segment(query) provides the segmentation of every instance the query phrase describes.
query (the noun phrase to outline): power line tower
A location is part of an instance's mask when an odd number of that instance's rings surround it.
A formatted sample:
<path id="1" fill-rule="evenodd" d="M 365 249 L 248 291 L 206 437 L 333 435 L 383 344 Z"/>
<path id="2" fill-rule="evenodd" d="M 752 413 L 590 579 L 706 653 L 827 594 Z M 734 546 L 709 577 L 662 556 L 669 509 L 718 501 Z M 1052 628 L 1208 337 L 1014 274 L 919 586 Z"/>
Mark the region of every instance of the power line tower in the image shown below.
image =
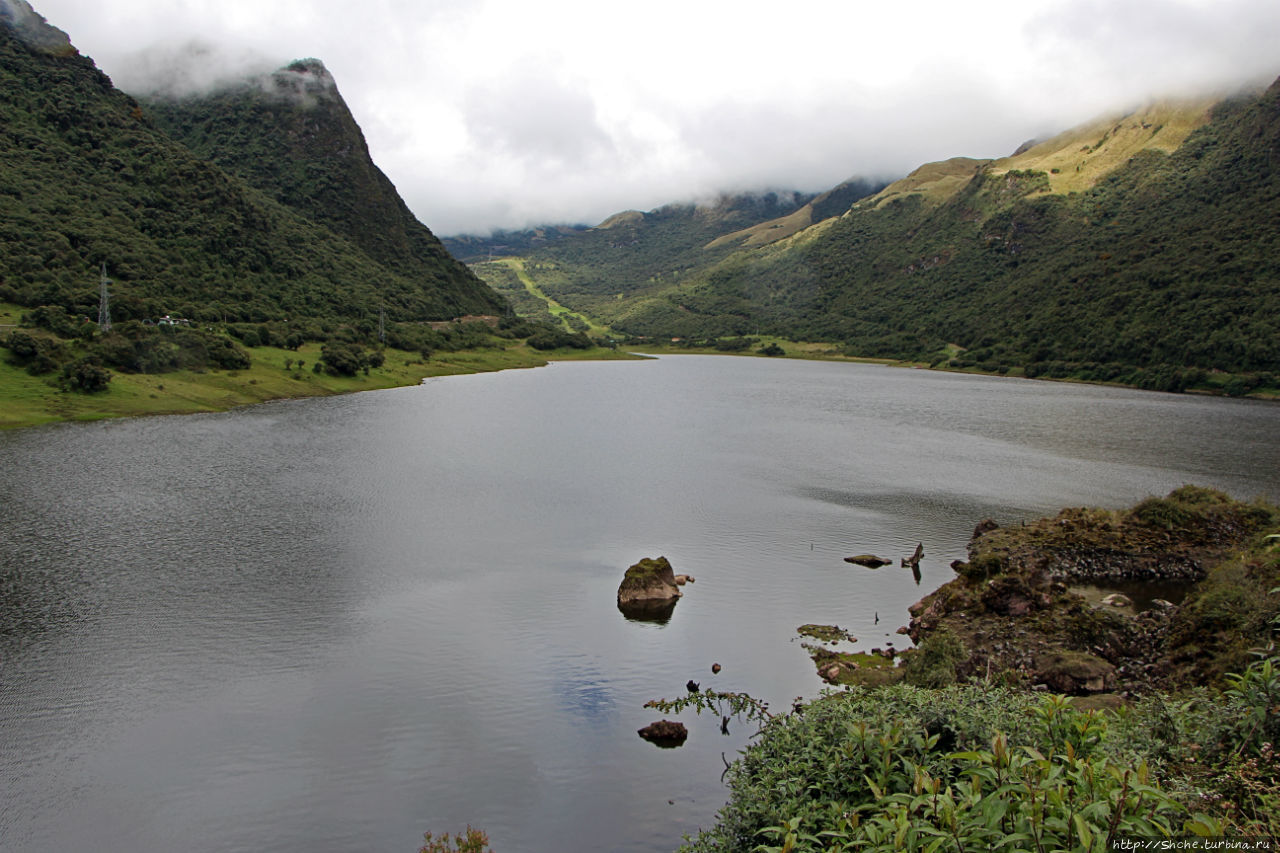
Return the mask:
<path id="1" fill-rule="evenodd" d="M 100 291 L 100 299 L 98 323 L 100 330 L 105 333 L 111 329 L 108 286 L 110 282 L 106 275 L 105 262 L 103 262 L 101 270 Z"/>

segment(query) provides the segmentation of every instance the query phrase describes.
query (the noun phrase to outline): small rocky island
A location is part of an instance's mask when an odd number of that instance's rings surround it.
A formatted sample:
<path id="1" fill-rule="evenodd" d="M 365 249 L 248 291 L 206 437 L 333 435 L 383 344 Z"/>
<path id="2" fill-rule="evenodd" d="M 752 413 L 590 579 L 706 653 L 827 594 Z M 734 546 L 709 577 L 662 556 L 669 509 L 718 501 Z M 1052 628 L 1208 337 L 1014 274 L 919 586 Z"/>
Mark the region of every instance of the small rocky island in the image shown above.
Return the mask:
<path id="1" fill-rule="evenodd" d="M 645 558 L 628 568 L 618 590 L 617 597 L 618 608 L 627 618 L 648 621 L 665 621 L 671 614 L 682 593 L 680 587 L 695 580 L 687 575 L 676 575 L 668 559 L 664 555 L 656 558 Z"/>

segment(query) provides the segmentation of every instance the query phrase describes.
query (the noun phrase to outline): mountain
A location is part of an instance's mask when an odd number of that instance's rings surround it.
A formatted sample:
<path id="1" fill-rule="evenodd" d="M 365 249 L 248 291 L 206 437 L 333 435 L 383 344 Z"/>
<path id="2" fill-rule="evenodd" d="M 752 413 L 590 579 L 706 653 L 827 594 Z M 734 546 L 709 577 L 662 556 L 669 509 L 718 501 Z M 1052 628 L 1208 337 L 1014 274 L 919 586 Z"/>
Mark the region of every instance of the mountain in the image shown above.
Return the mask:
<path id="1" fill-rule="evenodd" d="M 610 303 L 571 283 L 626 264 L 601 245 L 571 253 L 565 241 L 530 254 L 526 266 L 544 291 L 566 306 L 607 318 L 616 331 L 640 335 L 710 338 L 759 332 L 835 343 L 852 355 L 910 358 L 967 367 L 1123 381 L 1175 390 L 1203 380 L 1205 372 L 1259 373 L 1258 383 L 1280 369 L 1280 238 L 1274 225 L 1280 208 L 1280 81 L 1265 91 L 1215 101 L 1164 102 L 1081 126 L 997 160 L 958 158 L 922 166 L 910 175 L 856 201 L 825 205 L 825 217 L 797 211 L 743 230 L 729 230 L 704 245 L 739 249 L 638 286 L 635 277 L 600 277 L 614 292 Z"/>
<path id="2" fill-rule="evenodd" d="M 415 219 L 388 178 L 373 163 L 363 134 L 340 94 L 334 79 L 321 61 L 306 58 L 262 77 L 253 77 L 208 95 L 179 98 L 155 96 L 143 98 L 144 110 L 160 128 L 195 152 L 305 217 L 347 238 L 373 260 L 404 277 L 431 282 L 449 295 L 451 316 L 501 312 L 504 306 L 468 269 L 457 263 L 430 230 Z"/>
<path id="3" fill-rule="evenodd" d="M 521 230 L 496 230 L 486 237 L 478 235 L 462 235 L 442 238 L 442 243 L 453 256 L 467 264 L 491 260 L 497 257 L 506 257 L 520 255 L 539 249 L 559 240 L 577 235 L 589 230 L 589 226 L 579 224 L 544 226 Z"/>
<path id="4" fill-rule="evenodd" d="M 96 316 L 99 268 L 105 263 L 112 280 L 112 316 L 117 321 L 172 314 L 205 321 L 273 322 L 318 335 L 321 324 L 366 322 L 383 308 L 392 320 L 446 319 L 465 313 L 500 311 L 506 304 L 427 237 L 426 229 L 394 216 L 397 199 L 387 183 L 376 193 L 348 195 L 337 172 L 317 177 L 323 205 L 351 214 L 367 202 L 380 207 L 377 222 L 388 231 L 384 239 L 342 227 L 342 215 L 325 216 L 288 194 L 291 207 L 168 136 L 134 99 L 121 92 L 57 30 L 47 25 L 23 0 L 0 0 L 0 175 L 0 300 L 31 307 L 49 304 L 74 315 Z M 311 138 L 288 139 L 287 151 L 323 151 L 330 126 L 313 120 Z M 338 143 L 353 148 L 347 168 L 358 172 L 367 154 L 353 124 Z M 381 173 L 367 163 L 370 188 Z M 268 144 L 281 144 L 286 138 L 275 135 Z"/>
<path id="5" fill-rule="evenodd" d="M 690 274 L 729 256 L 752 240 L 752 230 L 772 222 L 809 222 L 814 208 L 825 210 L 833 197 L 845 204 L 879 190 L 884 184 L 854 179 L 822 196 L 785 191 L 727 194 L 699 203 L 671 204 L 646 212 L 632 210 L 615 214 L 593 228 L 564 233 L 520 253 L 529 259 L 529 270 L 544 291 L 566 305 L 611 324 L 626 323 L 625 313 L 650 304 L 650 297 L 680 286 Z M 477 265 L 479 272 L 497 284 L 508 278 L 506 265 Z M 491 245 L 494 255 L 514 254 Z"/>

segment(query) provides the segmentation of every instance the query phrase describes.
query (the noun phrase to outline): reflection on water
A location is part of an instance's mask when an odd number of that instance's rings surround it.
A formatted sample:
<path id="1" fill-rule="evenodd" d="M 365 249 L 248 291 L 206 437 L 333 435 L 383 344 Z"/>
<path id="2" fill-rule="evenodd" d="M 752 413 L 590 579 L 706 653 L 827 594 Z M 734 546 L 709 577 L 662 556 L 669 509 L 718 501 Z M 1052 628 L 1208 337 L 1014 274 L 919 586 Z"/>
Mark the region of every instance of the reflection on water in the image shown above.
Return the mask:
<path id="1" fill-rule="evenodd" d="M 1194 584 L 1182 581 L 1160 581 L 1111 582 L 1105 585 L 1074 585 L 1068 588 L 1072 592 L 1081 596 L 1091 605 L 1097 607 L 1106 607 L 1131 616 L 1161 606 L 1161 601 L 1176 605 L 1181 604 Z M 1120 607 L 1103 600 L 1114 594 L 1124 595 L 1131 602 Z"/>
<path id="2" fill-rule="evenodd" d="M 1014 522 L 1072 505 L 1124 506 L 1192 481 L 1243 496 L 1280 496 L 1280 406 L 864 366 L 674 356 L 640 363 L 559 364 L 546 369 L 434 380 L 418 388 L 270 404 L 226 414 L 59 426 L 0 435 L 0 849 L 16 852 L 210 849 L 266 851 L 417 850 L 423 832 L 483 827 L 499 850 L 666 851 L 713 818 L 723 799 L 721 758 L 746 744 L 746 731 L 721 736 L 717 720 L 682 715 L 691 735 L 681 750 L 657 751 L 635 734 L 654 719 L 644 701 L 683 694 L 688 679 L 719 690 L 745 690 L 779 708 L 822 687 L 794 633 L 801 623 L 841 624 L 868 649 L 893 638 L 910 602 L 947 579 L 978 519 Z M 656 552 L 698 577 L 698 589 L 658 622 L 625 619 L 616 609 L 616 590 L 627 565 Z M 852 572 L 842 558 L 859 552 L 907 555 L 923 543 L 920 586 L 904 568 Z"/>
<path id="3" fill-rule="evenodd" d="M 628 602 L 618 602 L 617 607 L 627 621 L 664 625 L 669 622 L 674 612 L 678 599 L 644 599 Z"/>

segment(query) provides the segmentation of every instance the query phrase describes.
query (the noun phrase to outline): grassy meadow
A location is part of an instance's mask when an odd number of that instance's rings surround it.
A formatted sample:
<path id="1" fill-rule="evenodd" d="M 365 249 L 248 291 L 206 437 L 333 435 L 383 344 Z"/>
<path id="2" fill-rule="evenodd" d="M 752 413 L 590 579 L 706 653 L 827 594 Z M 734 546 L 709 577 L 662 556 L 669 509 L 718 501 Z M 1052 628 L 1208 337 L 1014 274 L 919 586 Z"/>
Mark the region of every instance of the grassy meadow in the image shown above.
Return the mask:
<path id="1" fill-rule="evenodd" d="M 132 374 L 114 371 L 107 391 L 88 394 L 62 390 L 47 376 L 30 376 L 25 370 L 0 359 L 0 428 L 17 428 L 59 421 L 91 420 L 142 415 L 213 412 L 274 399 L 320 396 L 413 385 L 428 377 L 543 366 L 550 361 L 628 358 L 627 354 L 605 349 L 540 352 L 525 345 L 437 353 L 424 362 L 420 354 L 387 348 L 382 366 L 349 378 L 312 371 L 320 356 L 321 344 L 309 343 L 295 351 L 270 347 L 251 348 L 252 366 L 242 370 L 177 371 L 160 374 Z"/>

